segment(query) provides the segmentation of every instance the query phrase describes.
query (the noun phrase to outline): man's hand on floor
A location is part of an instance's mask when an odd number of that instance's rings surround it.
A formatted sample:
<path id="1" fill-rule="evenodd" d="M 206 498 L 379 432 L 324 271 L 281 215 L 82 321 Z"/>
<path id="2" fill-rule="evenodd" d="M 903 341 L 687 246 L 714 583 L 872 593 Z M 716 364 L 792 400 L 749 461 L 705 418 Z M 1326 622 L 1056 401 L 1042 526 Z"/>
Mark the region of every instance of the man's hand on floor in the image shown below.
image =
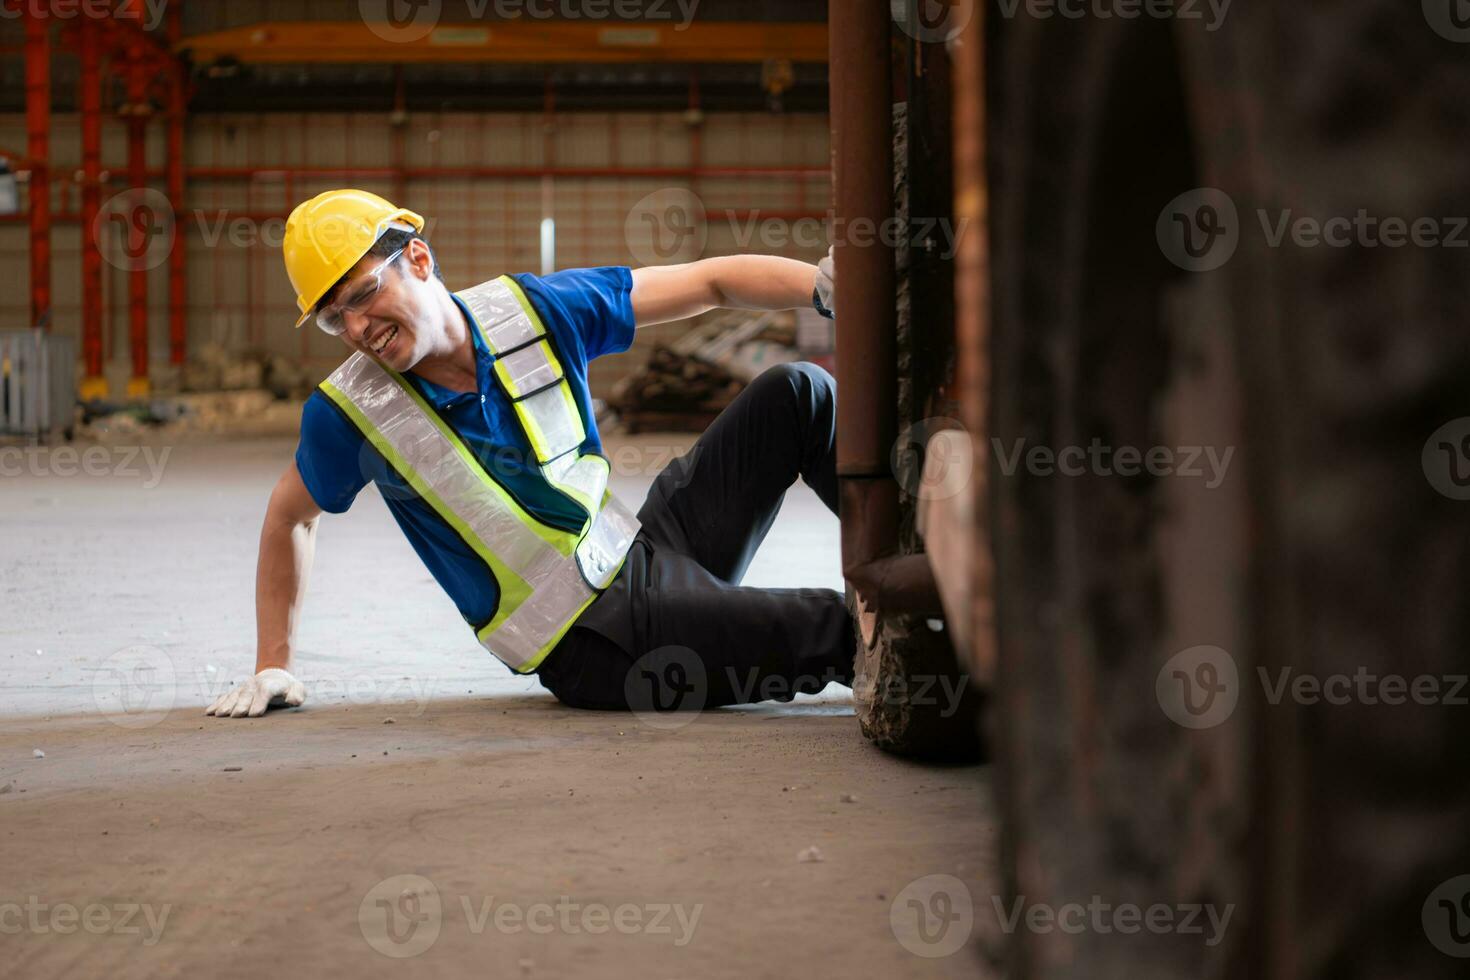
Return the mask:
<path id="1" fill-rule="evenodd" d="M 230 691 L 222 695 L 207 709 L 206 714 L 218 717 L 259 717 L 265 714 L 269 707 L 296 707 L 304 702 L 306 694 L 303 684 L 284 669 L 268 668 L 236 686 Z"/>

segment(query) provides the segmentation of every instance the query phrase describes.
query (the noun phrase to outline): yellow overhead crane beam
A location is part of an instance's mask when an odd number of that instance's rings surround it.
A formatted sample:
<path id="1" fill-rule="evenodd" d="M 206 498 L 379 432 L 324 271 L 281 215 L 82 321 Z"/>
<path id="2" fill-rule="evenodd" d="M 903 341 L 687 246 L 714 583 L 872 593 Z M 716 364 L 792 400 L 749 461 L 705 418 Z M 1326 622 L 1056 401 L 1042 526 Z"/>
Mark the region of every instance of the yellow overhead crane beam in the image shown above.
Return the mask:
<path id="1" fill-rule="evenodd" d="M 414 30 L 361 22 L 271 22 L 186 37 L 175 46 L 178 51 L 190 51 L 196 64 L 229 57 L 245 63 L 585 63 L 712 62 L 760 63 L 770 60 L 825 63 L 828 59 L 828 37 L 825 23 L 698 22 L 686 24 L 605 20 L 590 22 L 520 20 L 441 24 Z"/>

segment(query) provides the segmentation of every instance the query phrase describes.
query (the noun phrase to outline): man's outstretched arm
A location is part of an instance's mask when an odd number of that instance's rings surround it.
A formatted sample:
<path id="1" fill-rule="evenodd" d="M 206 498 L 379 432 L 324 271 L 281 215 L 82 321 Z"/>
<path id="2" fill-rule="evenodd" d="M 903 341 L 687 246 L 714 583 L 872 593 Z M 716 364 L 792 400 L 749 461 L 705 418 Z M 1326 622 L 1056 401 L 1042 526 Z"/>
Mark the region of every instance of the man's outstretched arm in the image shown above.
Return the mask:
<path id="1" fill-rule="evenodd" d="M 293 461 L 272 492 L 261 534 L 256 584 L 257 652 L 256 675 L 218 698 L 205 713 L 221 717 L 259 717 L 272 705 L 297 706 L 305 700 L 304 686 L 289 673 L 293 639 L 303 603 L 313 557 L 316 531 L 321 512 L 305 486 Z"/>
<path id="2" fill-rule="evenodd" d="M 811 306 L 818 277 L 818 266 L 778 256 L 741 255 L 706 259 L 687 264 L 641 268 L 633 271 L 632 302 L 635 322 L 638 327 L 692 317 L 714 309 L 785 310 Z"/>

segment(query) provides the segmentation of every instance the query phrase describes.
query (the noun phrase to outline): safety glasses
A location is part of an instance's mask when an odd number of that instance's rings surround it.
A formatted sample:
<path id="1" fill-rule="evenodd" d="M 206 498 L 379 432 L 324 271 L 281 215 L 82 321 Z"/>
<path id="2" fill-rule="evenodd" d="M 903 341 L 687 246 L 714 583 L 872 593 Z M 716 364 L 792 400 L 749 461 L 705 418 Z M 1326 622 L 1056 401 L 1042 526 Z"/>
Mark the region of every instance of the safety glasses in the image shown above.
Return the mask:
<path id="1" fill-rule="evenodd" d="M 383 276 L 387 269 L 404 253 L 405 249 L 398 249 L 374 270 L 343 285 L 338 291 L 340 298 L 329 306 L 320 307 L 316 315 L 316 323 L 321 330 L 331 336 L 339 336 L 346 331 L 345 315 L 350 312 L 354 313 L 361 312 L 375 299 L 381 289 Z"/>

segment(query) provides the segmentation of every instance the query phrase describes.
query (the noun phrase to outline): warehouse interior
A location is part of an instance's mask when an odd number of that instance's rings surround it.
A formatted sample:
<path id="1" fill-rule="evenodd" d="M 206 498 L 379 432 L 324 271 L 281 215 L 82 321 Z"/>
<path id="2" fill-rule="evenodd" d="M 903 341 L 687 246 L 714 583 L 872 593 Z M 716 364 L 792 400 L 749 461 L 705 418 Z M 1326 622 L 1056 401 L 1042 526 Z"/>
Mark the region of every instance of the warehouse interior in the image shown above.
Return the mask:
<path id="1" fill-rule="evenodd" d="M 0 0 L 0 959 L 6 976 L 386 975 L 406 968 L 510 978 L 818 975 L 1035 979 L 1458 977 L 1470 955 L 1470 795 L 1461 768 L 1470 568 L 1470 281 L 1456 247 L 1470 209 L 1461 160 L 1470 104 L 1470 26 L 1454 0 L 1341 8 L 1125 0 Z M 690 582 L 629 571 L 649 544 L 653 503 L 693 489 L 712 465 L 773 469 L 793 439 L 807 446 L 720 586 L 838 609 L 842 669 L 712 702 L 705 648 L 586 645 L 605 595 L 680 595 Z M 470 328 L 468 387 L 433 389 L 433 358 L 396 370 L 364 310 L 420 287 L 362 242 L 312 292 L 292 263 L 306 204 L 344 195 L 381 211 L 363 227 L 421 236 Z M 588 597 L 539 636 L 537 659 L 509 659 L 487 636 L 541 589 L 524 566 L 480 538 L 439 463 L 464 459 L 478 485 L 560 553 L 561 587 Z M 544 283 L 629 282 L 626 349 L 576 362 Z M 558 528 L 488 459 L 501 448 L 453 420 L 502 395 L 537 480 L 581 509 Z M 651 273 L 761 269 L 748 294 L 774 295 L 791 275 L 798 301 L 742 304 L 724 287 L 689 315 L 641 318 Z M 319 494 L 307 464 L 309 418 L 326 397 L 361 447 L 347 465 L 375 485 L 339 514 Z M 606 477 L 578 497 L 522 406 L 551 388 Z M 421 506 L 494 585 L 495 615 L 474 619 L 428 553 L 407 505 Z M 494 281 L 544 334 L 505 346 L 468 298 Z M 639 512 L 605 580 L 582 552 L 620 500 Z M 741 657 L 775 663 L 763 624 L 710 607 L 709 634 L 733 635 Z M 798 390 L 796 414 L 763 431 L 736 421 L 762 390 Z M 366 417 L 384 389 L 445 447 L 413 459 L 405 416 Z M 500 370 L 529 349 L 549 351 L 550 385 L 518 389 Z M 576 686 L 615 677 L 616 704 L 574 704 Z M 279 626 L 292 653 L 284 683 L 265 635 Z M 402 387 L 348 391 L 353 371 L 374 370 Z M 741 514 L 751 486 L 732 477 L 717 500 Z M 717 539 L 719 512 L 689 532 L 691 551 Z M 639 637 L 658 635 L 660 617 L 631 602 Z M 294 487 L 312 516 L 279 518 Z"/>

